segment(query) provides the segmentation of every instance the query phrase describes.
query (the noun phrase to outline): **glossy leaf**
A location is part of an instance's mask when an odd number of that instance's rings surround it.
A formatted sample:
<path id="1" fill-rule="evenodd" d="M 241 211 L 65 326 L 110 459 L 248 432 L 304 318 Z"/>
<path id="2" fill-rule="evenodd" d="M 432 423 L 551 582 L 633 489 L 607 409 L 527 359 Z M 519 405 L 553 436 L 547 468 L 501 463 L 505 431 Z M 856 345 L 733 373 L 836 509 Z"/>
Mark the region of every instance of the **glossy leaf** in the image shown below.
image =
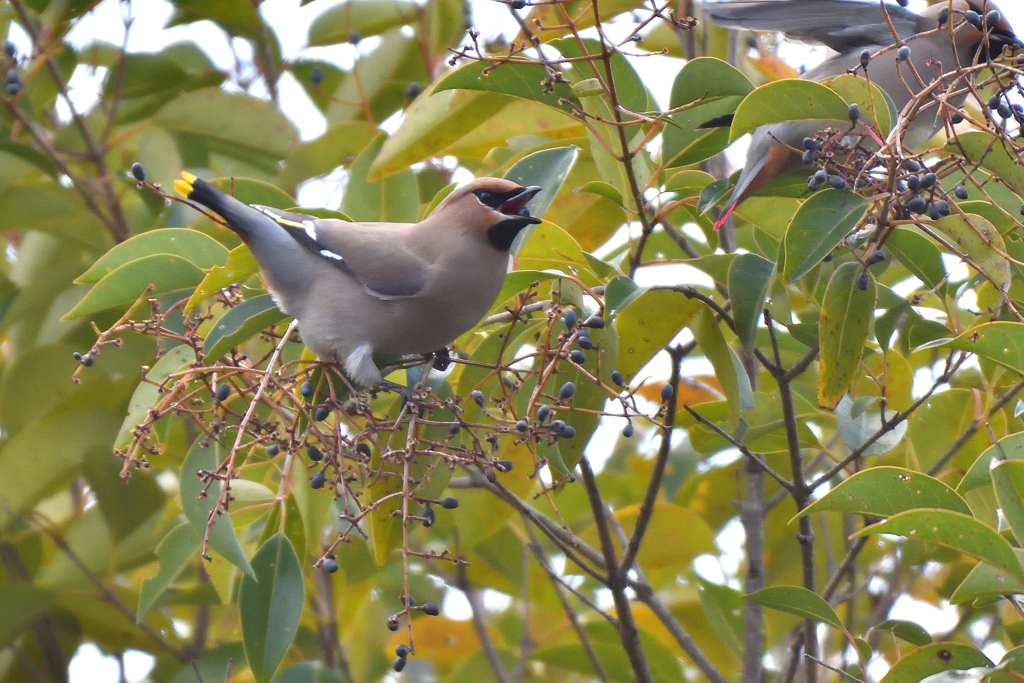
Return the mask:
<path id="1" fill-rule="evenodd" d="M 56 596 L 51 591 L 38 588 L 30 583 L 18 580 L 11 580 L 0 584 L 0 646 L 5 648 L 12 644 L 20 634 L 30 626 L 33 620 L 39 616 L 53 603 Z"/>
<path id="2" fill-rule="evenodd" d="M 1003 238 L 992 224 L 985 218 L 975 215 L 969 215 L 965 218 L 957 214 L 953 214 L 938 221 L 935 225 L 948 239 L 955 252 L 970 257 L 974 267 L 995 286 L 1004 290 L 1011 277 L 1010 263 L 1005 255 L 1006 249 Z"/>
<path id="3" fill-rule="evenodd" d="M 921 508 L 944 509 L 968 516 L 972 514 L 968 505 L 952 488 L 940 481 L 922 473 L 896 467 L 876 466 L 854 474 L 802 511 L 798 517 L 821 511 L 828 511 L 861 514 L 873 517 L 889 517 L 905 511 Z"/>
<path id="4" fill-rule="evenodd" d="M 342 202 L 341 210 L 356 221 L 416 222 L 418 218 L 418 195 L 415 178 L 410 170 L 406 169 L 378 180 L 370 180 L 368 176 L 372 164 L 381 150 L 386 138 L 384 134 L 380 134 L 357 156 L 351 167 L 349 180 Z"/>
<path id="5" fill-rule="evenodd" d="M 871 401 L 871 405 L 859 410 L 852 399 L 847 395 L 842 397 L 834 410 L 839 423 L 844 445 L 851 449 L 859 448 L 878 432 L 883 426 L 880 406 L 870 396 L 859 399 Z M 886 432 L 863 451 L 864 456 L 884 455 L 890 452 L 903 440 L 908 428 L 905 420 Z"/>
<path id="6" fill-rule="evenodd" d="M 818 386 L 818 402 L 821 407 L 834 408 L 848 389 L 858 368 L 873 318 L 876 290 L 874 278 L 868 273 L 868 289 L 862 292 L 855 282 L 861 273 L 860 263 L 848 262 L 837 268 L 833 274 L 826 289 L 821 310 L 819 326 L 820 366 Z"/>
<path id="7" fill-rule="evenodd" d="M 920 279 L 929 289 L 936 287 L 945 279 L 946 273 L 938 247 L 920 232 L 911 228 L 899 227 L 892 232 L 886 242 L 886 246 L 892 253 L 912 274 Z M 944 285 L 940 292 L 945 293 Z"/>
<path id="8" fill-rule="evenodd" d="M 690 328 L 695 340 L 712 366 L 729 403 L 732 425 L 739 425 L 741 411 L 753 409 L 754 405 L 749 379 L 740 362 L 726 340 L 711 309 L 704 306 L 690 323 Z"/>
<path id="9" fill-rule="evenodd" d="M 973 646 L 952 642 L 941 642 L 927 645 L 916 649 L 904 655 L 890 668 L 887 674 L 881 679 L 880 683 L 920 683 L 924 678 L 943 671 L 960 670 L 981 666 L 992 666 L 992 662 L 979 650 Z"/>
<path id="10" fill-rule="evenodd" d="M 641 294 L 620 310 L 616 318 L 616 325 L 619 330 L 619 358 L 617 366 L 627 383 L 631 383 L 639 371 L 685 327 L 703 308 L 703 304 L 694 299 L 688 299 L 678 293 L 662 290 L 649 290 Z"/>
<path id="11" fill-rule="evenodd" d="M 1024 581 L 1010 573 L 983 562 L 976 565 L 957 587 L 949 599 L 952 604 L 963 604 L 978 600 L 1012 594 L 1024 594 Z M 1017 549 L 1013 549 L 1018 561 L 1024 564 L 1024 551 Z"/>
<path id="12" fill-rule="evenodd" d="M 758 87 L 746 97 L 737 109 L 731 128 L 729 138 L 731 142 L 763 125 L 787 121 L 847 121 L 847 103 L 835 92 L 824 85 L 812 81 L 799 79 L 784 79 Z"/>
<path id="13" fill-rule="evenodd" d="M 204 439 L 196 439 L 182 464 L 180 484 L 181 505 L 183 512 L 197 534 L 204 538 L 211 511 L 216 505 L 223 486 L 221 480 L 214 480 L 208 488 L 200 476 L 200 472 L 216 472 L 226 454 L 218 441 L 212 440 L 204 446 Z M 208 542 L 209 547 L 248 575 L 253 576 L 253 569 L 241 546 L 227 514 L 214 514 Z"/>
<path id="14" fill-rule="evenodd" d="M 76 279 L 76 283 L 92 283 L 97 282 L 117 268 L 139 258 L 155 254 L 169 254 L 180 257 L 200 269 L 205 270 L 223 263 L 228 254 L 227 249 L 205 234 L 192 230 L 178 228 L 154 230 L 133 237 L 117 245 L 98 260 L 84 273 Z"/>
<path id="15" fill-rule="evenodd" d="M 1024 579 L 1024 569 L 1008 543 L 994 530 L 982 523 L 964 514 L 945 510 L 917 509 L 899 513 L 884 521 L 872 525 L 857 532 L 854 537 L 867 536 L 878 534 L 894 534 L 932 543 L 964 553 L 1008 572 L 1019 579 Z"/>
<path id="16" fill-rule="evenodd" d="M 997 500 L 1017 544 L 1021 545 L 1024 538 L 1024 500 L 1021 495 L 1024 490 L 1024 462 L 1009 460 L 1000 462 L 995 460 L 990 463 L 991 476 Z"/>
<path id="17" fill-rule="evenodd" d="M 993 144 L 993 135 L 983 132 L 968 132 L 957 136 L 956 140 L 949 143 L 945 151 L 960 155 L 965 152 L 970 162 L 977 163 L 996 174 L 1009 185 L 1019 195 L 1024 194 L 1024 170 L 1016 159 L 1007 153 L 1001 144 Z"/>
<path id="18" fill-rule="evenodd" d="M 176 292 L 184 292 L 196 286 L 203 278 L 203 272 L 191 262 L 181 257 L 168 254 L 151 254 L 123 264 L 104 276 L 92 288 L 64 318 L 68 320 L 89 315 L 100 311 L 133 303 L 145 292 L 150 284 L 154 285 L 151 296 Z"/>
<path id="19" fill-rule="evenodd" d="M 991 481 L 990 469 L 992 460 L 1024 460 L 1024 433 L 1016 433 L 1005 437 L 982 452 L 958 484 L 957 490 L 961 495 L 980 486 L 990 485 Z"/>
<path id="20" fill-rule="evenodd" d="M 748 253 L 740 255 L 733 261 L 728 273 L 728 290 L 733 309 L 733 317 L 741 343 L 748 354 L 752 352 L 756 339 L 757 330 L 762 314 L 764 304 L 774 271 L 774 263 L 755 254 Z"/>
<path id="21" fill-rule="evenodd" d="M 729 127 L 711 128 L 699 128 L 702 124 L 734 112 L 744 97 L 753 90 L 752 84 L 741 72 L 724 61 L 710 57 L 699 57 L 687 61 L 673 83 L 670 99 L 670 107 L 675 108 L 701 101 L 696 105 L 672 115 L 673 125 L 665 128 L 662 154 L 664 162 L 671 166 L 687 165 L 715 155 L 729 144 Z"/>
<path id="22" fill-rule="evenodd" d="M 155 606 L 162 596 L 190 562 L 195 561 L 202 543 L 202 538 L 189 523 L 183 523 L 167 534 L 155 551 L 160 563 L 159 573 L 143 581 L 136 618 L 137 623 L 141 622 L 146 613 Z"/>
<path id="23" fill-rule="evenodd" d="M 541 83 L 547 78 L 547 74 L 542 66 L 533 64 L 517 64 L 513 63 L 493 66 L 484 61 L 471 60 L 445 75 L 434 87 L 435 93 L 453 89 L 478 90 L 531 100 L 550 106 L 568 114 L 571 110 L 570 106 L 559 104 L 560 98 L 579 103 L 568 84 L 555 84 L 552 92 L 546 93 Z"/>
<path id="24" fill-rule="evenodd" d="M 333 6 L 320 13 L 309 26 L 308 41 L 309 46 L 322 46 L 348 42 L 350 34 L 353 30 L 364 37 L 378 35 L 388 29 L 414 21 L 416 17 L 416 5 L 408 0 L 349 0 Z"/>
<path id="25" fill-rule="evenodd" d="M 301 567 L 293 547 L 285 534 L 277 534 L 265 542 L 253 558 L 252 565 L 253 573 L 243 577 L 238 596 L 243 645 L 251 673 L 258 683 L 269 683 L 284 657 L 297 631 L 304 604 L 305 593 Z"/>
<path id="26" fill-rule="evenodd" d="M 838 94 L 848 103 L 858 103 L 861 113 L 861 119 L 872 124 L 881 139 L 887 138 L 897 114 L 895 107 L 890 97 L 874 83 L 865 78 L 860 74 L 844 74 L 824 83 Z"/>
<path id="27" fill-rule="evenodd" d="M 533 217 L 542 218 L 561 188 L 578 157 L 579 151 L 575 145 L 548 149 L 532 153 L 517 161 L 504 175 L 506 179 L 517 183 L 522 186 L 538 186 L 543 189 L 526 205 Z M 521 246 L 535 226 L 530 226 L 517 237 L 512 253 L 518 253 L 517 245 Z"/>
<path id="28" fill-rule="evenodd" d="M 872 631 L 885 631 L 890 632 L 895 636 L 916 646 L 922 646 L 930 644 L 933 640 L 929 633 L 919 624 L 915 622 L 897 619 L 889 619 L 871 628 Z"/>
<path id="29" fill-rule="evenodd" d="M 259 271 L 258 263 L 247 246 L 240 245 L 229 252 L 223 266 L 215 265 L 207 272 L 202 281 L 196 288 L 185 307 L 186 311 L 192 310 L 197 304 L 228 286 L 240 282 Z"/>
<path id="30" fill-rule="evenodd" d="M 205 355 L 210 358 L 217 358 L 256 335 L 262 330 L 272 326 L 289 317 L 277 307 L 271 294 L 265 294 L 244 301 L 229 310 L 216 321 L 206 337 L 204 348 Z"/>
<path id="31" fill-rule="evenodd" d="M 773 586 L 744 596 L 746 599 L 754 601 L 767 607 L 833 626 L 838 629 L 843 629 L 842 622 L 831 606 L 822 598 L 816 594 L 804 588 L 797 586 Z"/>
<path id="32" fill-rule="evenodd" d="M 852 192 L 841 190 L 825 190 L 812 195 L 800 208 L 794 216 L 786 232 L 780 254 L 782 262 L 780 272 L 785 280 L 791 282 L 804 275 L 830 253 L 857 225 L 868 209 L 868 201 Z"/>
<path id="33" fill-rule="evenodd" d="M 143 422 L 160 396 L 160 387 L 171 374 L 178 372 L 195 361 L 195 354 L 191 347 L 180 344 L 172 349 L 153 365 L 147 373 L 147 381 L 139 384 L 133 394 L 128 406 L 128 410 L 114 443 L 114 448 L 123 449 L 131 442 L 133 436 L 132 431 L 137 425 Z"/>
<path id="34" fill-rule="evenodd" d="M 1024 334 L 1020 323 L 1008 322 L 992 322 L 980 325 L 965 332 L 951 340 L 940 340 L 929 345 L 940 348 L 953 348 L 971 352 L 1024 375 Z"/>

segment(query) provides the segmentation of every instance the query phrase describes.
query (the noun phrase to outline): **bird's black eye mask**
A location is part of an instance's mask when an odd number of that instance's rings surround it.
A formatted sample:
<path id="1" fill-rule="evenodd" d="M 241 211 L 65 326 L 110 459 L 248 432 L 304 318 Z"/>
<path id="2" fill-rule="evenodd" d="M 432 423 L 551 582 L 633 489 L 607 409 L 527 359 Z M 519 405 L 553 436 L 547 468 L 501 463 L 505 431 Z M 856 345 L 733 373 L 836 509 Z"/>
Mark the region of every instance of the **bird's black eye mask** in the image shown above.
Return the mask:
<path id="1" fill-rule="evenodd" d="M 542 189 L 535 186 L 525 188 L 521 187 L 503 193 L 480 189 L 473 191 L 479 201 L 483 204 L 497 211 L 506 217 L 491 226 L 487 232 L 488 241 L 495 248 L 501 251 L 509 250 L 518 233 L 528 225 L 541 223 L 540 219 L 531 216 L 525 205 Z"/>
<path id="2" fill-rule="evenodd" d="M 518 187 L 506 192 L 498 192 L 482 189 L 472 191 L 481 203 L 505 215 L 512 216 L 529 217 L 529 213 L 525 206 L 542 188 L 534 186 L 529 187 Z M 532 220 L 539 223 L 537 219 Z"/>

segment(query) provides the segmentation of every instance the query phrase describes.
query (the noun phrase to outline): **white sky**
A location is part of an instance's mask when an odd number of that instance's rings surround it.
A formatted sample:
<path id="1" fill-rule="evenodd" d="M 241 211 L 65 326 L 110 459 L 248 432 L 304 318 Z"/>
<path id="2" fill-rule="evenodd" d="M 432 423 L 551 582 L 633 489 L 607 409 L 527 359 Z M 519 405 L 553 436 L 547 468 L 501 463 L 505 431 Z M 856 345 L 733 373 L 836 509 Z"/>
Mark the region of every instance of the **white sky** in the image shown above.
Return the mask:
<path id="1" fill-rule="evenodd" d="M 133 0 L 129 5 L 121 5 L 115 0 L 105 0 L 70 33 L 69 40 L 79 47 L 98 40 L 120 45 L 124 39 L 122 12 L 130 11 L 134 20 L 128 43 L 129 51 L 157 51 L 172 43 L 187 40 L 198 42 L 220 68 L 231 69 L 235 62 L 226 34 L 210 22 L 202 22 L 166 29 L 162 27 L 173 11 L 170 3 L 163 0 Z M 347 44 L 329 47 L 305 48 L 306 35 L 311 21 L 332 3 L 321 0 L 299 8 L 299 0 L 264 0 L 259 11 L 277 33 L 285 60 L 302 56 L 330 61 L 349 69 L 357 55 L 357 48 Z M 279 85 L 281 106 L 286 116 L 293 121 L 303 140 L 316 138 L 327 128 L 324 118 L 292 76 L 286 72 Z M 71 683 L 104 683 L 117 681 L 118 668 L 114 658 L 105 656 L 92 644 L 81 647 L 70 664 Z M 517 29 L 505 6 L 491 0 L 471 0 L 474 23 L 484 39 L 502 34 L 510 39 Z M 662 107 L 666 107 L 672 81 L 681 64 L 678 60 L 656 57 L 636 60 L 634 64 Z M 300 189 L 300 203 L 304 205 L 328 205 L 337 204 L 340 176 L 309 183 Z M 95 100 L 101 78 L 80 67 L 71 81 L 73 99 L 77 107 L 86 108 Z M 791 44 L 780 50 L 780 55 L 795 65 L 812 66 L 827 54 L 826 50 Z M 125 658 L 126 677 L 130 683 L 144 681 L 153 664 L 152 658 L 143 653 L 129 652 Z M 1024 3 L 1020 0 L 1002 0 L 1001 10 L 1019 33 L 1024 33 Z M 745 153 L 745 141 L 741 140 L 726 152 L 732 164 L 741 164 Z M 24 53 L 30 45 L 27 38 L 15 25 L 9 37 Z M 252 54 L 244 40 L 236 40 L 233 47 L 243 60 Z M 377 38 L 368 38 L 361 42 L 358 51 L 369 52 L 377 45 Z M 468 611 L 468 607 L 445 603 L 445 611 Z M 924 6 L 923 0 L 911 0 L 910 9 L 919 9 Z M 659 372 L 653 363 L 649 370 L 653 375 Z M 921 611 L 905 610 L 920 617 Z"/>

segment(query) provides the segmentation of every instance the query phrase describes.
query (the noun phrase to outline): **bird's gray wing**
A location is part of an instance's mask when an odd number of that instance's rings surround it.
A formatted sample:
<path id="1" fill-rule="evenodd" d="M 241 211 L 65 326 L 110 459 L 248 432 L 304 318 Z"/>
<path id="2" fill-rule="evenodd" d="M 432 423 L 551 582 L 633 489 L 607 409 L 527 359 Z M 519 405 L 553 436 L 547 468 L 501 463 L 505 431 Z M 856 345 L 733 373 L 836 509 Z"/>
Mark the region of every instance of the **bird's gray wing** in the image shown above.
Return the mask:
<path id="1" fill-rule="evenodd" d="M 399 224 L 369 224 L 351 223 L 336 219 L 323 219 L 258 205 L 259 210 L 273 218 L 298 242 L 318 257 L 338 268 L 361 284 L 368 293 L 383 300 L 413 297 L 420 293 L 427 285 L 430 263 L 412 251 L 403 236 L 410 226 Z"/>
<path id="2" fill-rule="evenodd" d="M 895 41 L 877 2 L 859 2 L 852 0 L 777 0 L 752 2 L 720 2 L 704 4 L 705 12 L 710 20 L 723 27 L 748 30 L 781 32 L 789 39 L 805 42 L 822 44 L 842 53 L 864 48 L 888 45 Z M 904 39 L 919 32 L 921 17 L 900 6 L 886 3 L 888 14 L 897 33 Z"/>

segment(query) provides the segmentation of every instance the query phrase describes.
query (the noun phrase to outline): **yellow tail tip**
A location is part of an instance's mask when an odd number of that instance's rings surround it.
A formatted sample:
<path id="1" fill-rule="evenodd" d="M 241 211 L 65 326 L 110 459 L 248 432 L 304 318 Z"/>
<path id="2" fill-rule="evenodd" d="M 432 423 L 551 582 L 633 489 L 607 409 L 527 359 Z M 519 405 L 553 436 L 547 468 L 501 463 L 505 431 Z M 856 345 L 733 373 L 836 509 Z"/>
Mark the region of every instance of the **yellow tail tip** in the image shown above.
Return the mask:
<path id="1" fill-rule="evenodd" d="M 183 197 L 188 198 L 191 194 L 193 190 L 193 184 L 197 178 L 194 174 L 183 171 L 181 173 L 182 179 L 174 179 L 174 185 L 175 191 Z"/>

